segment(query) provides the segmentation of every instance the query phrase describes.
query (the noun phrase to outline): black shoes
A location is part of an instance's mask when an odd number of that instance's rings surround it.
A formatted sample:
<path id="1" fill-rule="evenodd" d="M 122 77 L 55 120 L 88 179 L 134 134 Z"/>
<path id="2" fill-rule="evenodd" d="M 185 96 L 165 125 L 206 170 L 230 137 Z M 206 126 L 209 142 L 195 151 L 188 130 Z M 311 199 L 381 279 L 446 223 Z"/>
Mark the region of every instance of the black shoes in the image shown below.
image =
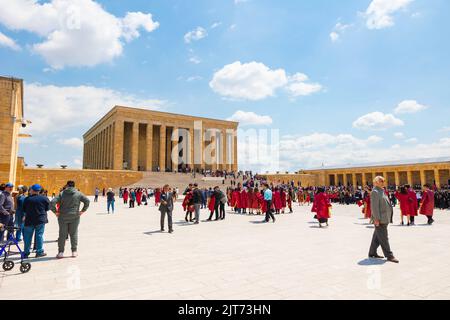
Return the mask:
<path id="1" fill-rule="evenodd" d="M 38 254 L 38 252 L 35 256 L 35 258 L 39 258 L 47 256 L 47 253 L 42 253 Z"/>
<path id="2" fill-rule="evenodd" d="M 397 263 L 398 265 L 399 261 L 399 260 L 394 257 L 391 257 L 386 260 L 393 263 Z"/>
<path id="3" fill-rule="evenodd" d="M 369 255 L 369 258 L 376 259 L 384 259 L 384 257 L 382 256 L 380 256 L 377 254 L 373 255 Z"/>

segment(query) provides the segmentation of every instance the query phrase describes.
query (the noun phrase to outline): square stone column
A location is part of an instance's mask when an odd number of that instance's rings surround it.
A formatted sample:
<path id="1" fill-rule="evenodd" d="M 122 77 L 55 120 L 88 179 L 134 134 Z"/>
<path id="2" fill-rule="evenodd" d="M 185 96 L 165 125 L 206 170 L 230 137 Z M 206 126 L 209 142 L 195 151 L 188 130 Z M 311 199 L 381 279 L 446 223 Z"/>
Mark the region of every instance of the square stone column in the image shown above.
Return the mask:
<path id="1" fill-rule="evenodd" d="M 195 167 L 194 153 L 195 151 L 194 147 L 195 145 L 195 139 L 194 128 L 190 128 L 189 131 L 188 145 L 187 148 L 189 148 L 190 153 L 187 158 L 188 158 L 188 164 L 192 171 Z"/>
<path id="2" fill-rule="evenodd" d="M 170 150 L 169 148 L 170 152 L 169 154 L 172 162 L 172 171 L 178 171 L 179 161 L 179 129 L 176 127 L 174 127 L 172 132 L 171 143 L 172 148 Z"/>
<path id="3" fill-rule="evenodd" d="M 218 162 L 217 164 L 218 158 L 218 153 L 217 134 L 217 130 L 213 128 L 212 133 L 211 139 L 211 143 L 213 150 L 211 159 L 212 161 L 212 170 L 214 171 L 218 170 Z"/>
<path id="4" fill-rule="evenodd" d="M 347 175 L 344 171 L 343 176 L 343 183 L 345 187 L 347 187 L 348 179 L 347 180 Z"/>
<path id="5" fill-rule="evenodd" d="M 357 187 L 357 183 L 356 174 L 354 173 L 352 173 L 352 183 L 354 187 Z"/>
<path id="6" fill-rule="evenodd" d="M 232 167 L 233 171 L 237 171 L 238 169 L 238 143 L 237 134 L 237 130 L 234 130 L 233 135 L 233 152 L 232 156 L 233 162 Z"/>
<path id="7" fill-rule="evenodd" d="M 400 176 L 399 171 L 396 170 L 395 173 L 395 182 L 396 186 L 400 186 Z"/>
<path id="8" fill-rule="evenodd" d="M 160 135 L 159 154 L 159 165 L 161 172 L 165 172 L 166 166 L 166 127 L 165 125 L 161 125 L 160 128 Z"/>
<path id="9" fill-rule="evenodd" d="M 407 171 L 407 181 L 410 186 L 414 185 L 413 184 L 412 177 L 412 173 L 411 171 Z"/>
<path id="10" fill-rule="evenodd" d="M 113 162 L 113 166 L 114 170 L 123 170 L 123 159 L 124 127 L 124 121 L 122 120 L 116 120 L 114 124 L 114 140 L 113 144 L 114 146 L 113 153 L 114 157 Z"/>
<path id="11" fill-rule="evenodd" d="M 435 183 L 438 189 L 439 188 L 441 187 L 440 175 L 439 174 L 439 169 L 434 169 L 434 177 Z"/>
<path id="12" fill-rule="evenodd" d="M 368 185 L 367 184 L 366 174 L 364 171 L 362 174 L 362 186 L 363 188 Z"/>
<path id="13" fill-rule="evenodd" d="M 420 176 L 421 184 L 422 186 L 427 183 L 426 178 L 425 170 L 420 170 Z"/>
<path id="14" fill-rule="evenodd" d="M 222 170 L 228 170 L 228 159 L 227 155 L 228 145 L 227 133 L 226 129 L 223 129 L 221 133 L 222 137 L 222 162 L 221 166 Z"/>
<path id="15" fill-rule="evenodd" d="M 153 169 L 153 125 L 154 124 L 151 123 L 147 124 L 146 137 L 146 171 L 152 171 Z"/>
<path id="16" fill-rule="evenodd" d="M 137 122 L 133 122 L 132 130 L 131 145 L 131 170 L 136 171 L 138 170 L 138 164 L 139 144 L 139 123 Z"/>

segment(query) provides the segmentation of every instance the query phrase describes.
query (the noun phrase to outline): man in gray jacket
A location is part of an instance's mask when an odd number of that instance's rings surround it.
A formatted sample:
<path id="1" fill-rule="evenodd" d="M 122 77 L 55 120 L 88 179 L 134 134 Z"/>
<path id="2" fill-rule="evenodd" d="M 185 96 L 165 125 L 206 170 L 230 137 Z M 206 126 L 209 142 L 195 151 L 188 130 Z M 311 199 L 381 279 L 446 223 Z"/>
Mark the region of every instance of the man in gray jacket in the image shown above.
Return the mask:
<path id="1" fill-rule="evenodd" d="M 390 248 L 388 236 L 388 227 L 389 223 L 392 223 L 393 212 L 393 208 L 387 195 L 386 194 L 384 189 L 385 179 L 378 175 L 374 180 L 374 188 L 371 194 L 371 223 L 374 223 L 375 228 L 369 253 L 369 258 L 376 258 L 380 259 L 385 258 L 378 255 L 377 252 L 378 247 L 381 246 L 384 254 L 388 261 L 395 263 L 400 263 L 394 256 Z"/>
<path id="2" fill-rule="evenodd" d="M 58 250 L 57 258 L 61 260 L 64 256 L 65 242 L 68 235 L 70 236 L 72 255 L 73 258 L 77 257 L 78 229 L 81 215 L 85 213 L 89 207 L 90 201 L 86 196 L 75 188 L 75 181 L 68 181 L 65 189 L 56 197 L 51 202 L 50 209 L 57 215 L 59 227 Z M 82 209 L 80 211 L 80 204 L 83 203 Z"/>
<path id="3" fill-rule="evenodd" d="M 161 203 L 159 209 L 161 213 L 161 231 L 164 232 L 165 217 L 166 213 L 168 217 L 168 221 L 169 233 L 173 233 L 172 214 L 174 206 L 173 203 L 173 193 L 169 191 L 169 185 L 165 185 L 163 188 L 161 195 Z"/>

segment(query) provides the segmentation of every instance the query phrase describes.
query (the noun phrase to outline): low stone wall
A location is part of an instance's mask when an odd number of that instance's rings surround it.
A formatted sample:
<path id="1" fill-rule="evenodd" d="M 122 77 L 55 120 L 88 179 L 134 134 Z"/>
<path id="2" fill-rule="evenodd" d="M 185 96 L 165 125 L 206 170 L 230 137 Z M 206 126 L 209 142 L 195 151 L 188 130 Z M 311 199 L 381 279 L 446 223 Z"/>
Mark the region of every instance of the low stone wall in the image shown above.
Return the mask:
<path id="1" fill-rule="evenodd" d="M 296 186 L 299 181 L 303 187 L 316 186 L 318 182 L 318 176 L 313 174 L 265 174 L 267 175 L 262 175 L 266 180 L 267 178 L 268 183 L 272 183 L 275 185 L 281 184 L 283 183 L 287 184 L 291 182 L 293 180 Z"/>
<path id="2" fill-rule="evenodd" d="M 37 183 L 43 186 L 48 191 L 50 196 L 54 192 L 56 193 L 65 185 L 68 180 L 72 180 L 76 182 L 76 187 L 81 191 L 87 195 L 93 195 L 96 187 L 100 189 L 112 187 L 115 188 L 132 184 L 140 181 L 143 177 L 142 172 L 130 171 L 98 170 L 51 169 L 22 168 L 17 171 L 16 185 L 24 185 L 29 186 Z"/>

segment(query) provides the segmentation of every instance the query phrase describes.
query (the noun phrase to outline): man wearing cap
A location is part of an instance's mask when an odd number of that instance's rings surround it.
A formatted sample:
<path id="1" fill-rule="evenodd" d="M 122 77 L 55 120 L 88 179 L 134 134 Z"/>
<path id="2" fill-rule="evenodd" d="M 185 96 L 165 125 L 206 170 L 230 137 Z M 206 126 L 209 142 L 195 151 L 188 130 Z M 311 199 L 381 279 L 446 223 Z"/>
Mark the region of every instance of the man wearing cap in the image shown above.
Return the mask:
<path id="1" fill-rule="evenodd" d="M 25 217 L 23 234 L 24 232 L 24 251 L 25 257 L 29 257 L 33 234 L 36 233 L 35 239 L 36 245 L 36 258 L 43 257 L 47 255 L 44 251 L 43 245 L 44 241 L 43 236 L 44 236 L 45 226 L 48 222 L 47 212 L 50 207 L 50 203 L 47 197 L 40 194 L 42 187 L 37 184 L 30 187 L 30 196 L 25 199 L 23 205 L 23 210 Z"/>
<path id="2" fill-rule="evenodd" d="M 68 181 L 64 190 L 56 197 L 51 202 L 51 209 L 58 217 L 59 230 L 58 247 L 58 252 L 57 259 L 62 259 L 64 256 L 65 243 L 68 235 L 70 236 L 72 255 L 73 258 L 77 257 L 78 233 L 78 228 L 81 215 L 85 213 L 89 207 L 90 201 L 86 196 L 75 188 L 75 181 Z M 80 204 L 83 203 L 83 206 L 80 211 Z M 58 204 L 59 210 L 55 209 Z"/>
<path id="3" fill-rule="evenodd" d="M 11 183 L 7 183 L 4 188 L 4 189 L 0 194 L 0 223 L 7 227 L 13 227 L 14 223 L 13 216 L 15 212 L 14 207 L 14 202 L 12 197 L 12 193 L 14 185 Z M 4 231 L 0 231 L 0 242 L 4 240 Z M 8 237 L 10 232 L 8 231 Z"/>

